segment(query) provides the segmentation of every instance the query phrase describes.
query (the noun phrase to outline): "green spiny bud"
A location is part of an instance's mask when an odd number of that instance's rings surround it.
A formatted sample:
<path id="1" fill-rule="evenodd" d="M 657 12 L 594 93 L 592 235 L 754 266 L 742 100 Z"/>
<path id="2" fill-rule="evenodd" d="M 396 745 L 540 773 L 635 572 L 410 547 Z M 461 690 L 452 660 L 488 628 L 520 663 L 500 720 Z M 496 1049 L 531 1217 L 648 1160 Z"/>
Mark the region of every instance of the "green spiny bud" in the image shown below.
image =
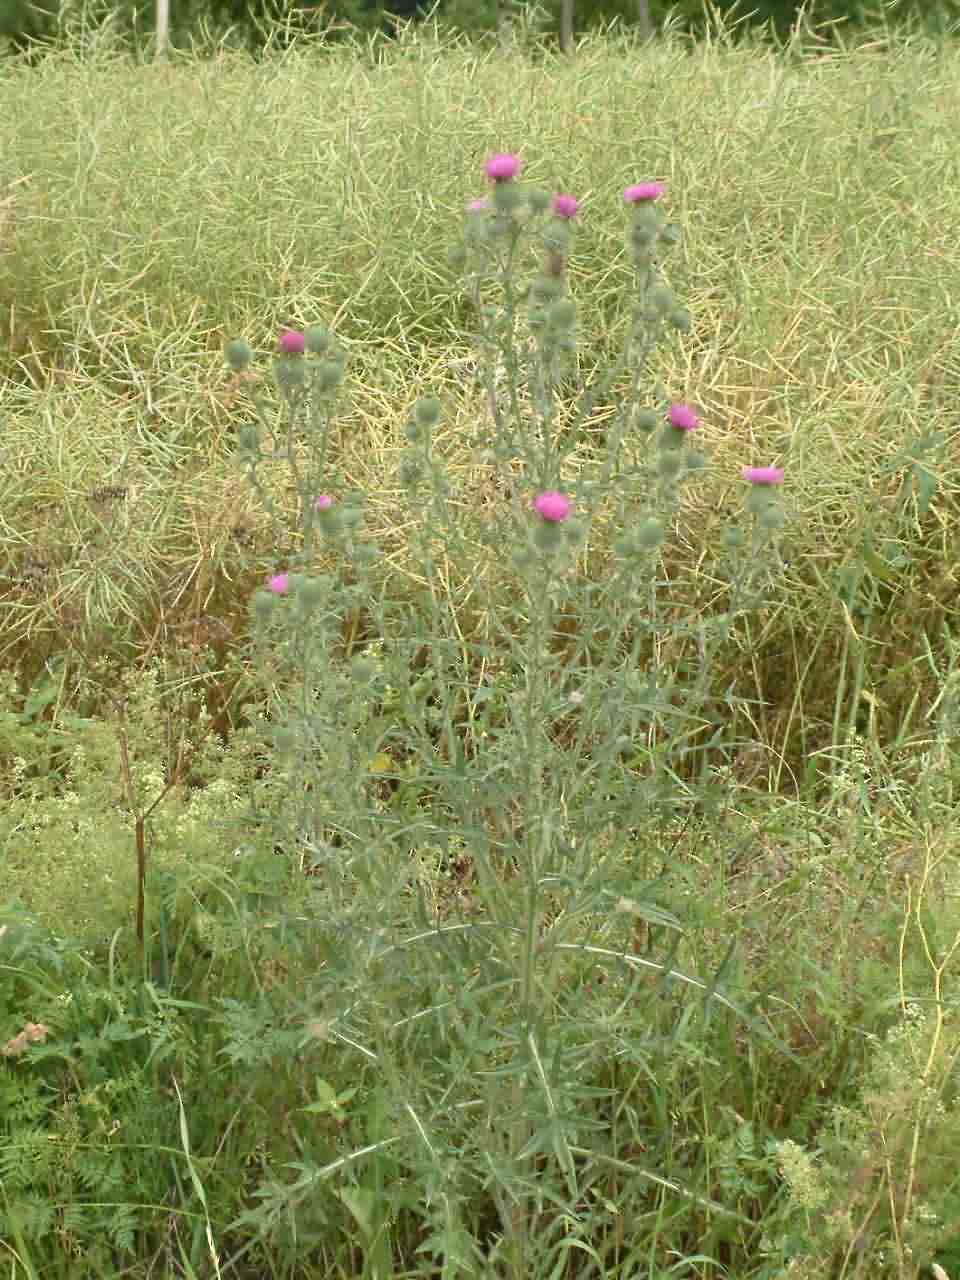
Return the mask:
<path id="1" fill-rule="evenodd" d="M 547 303 L 562 298 L 564 289 L 562 281 L 554 276 L 540 275 L 533 282 L 530 289 L 530 303 Z"/>
<path id="2" fill-rule="evenodd" d="M 267 622 L 272 615 L 277 598 L 273 593 L 263 590 L 257 590 L 253 596 L 253 611 L 258 622 L 263 623 Z"/>
<path id="3" fill-rule="evenodd" d="M 305 333 L 306 350 L 314 354 L 323 354 L 328 350 L 331 340 L 330 331 L 324 325 L 315 325 L 308 328 Z"/>
<path id="4" fill-rule="evenodd" d="M 689 332 L 691 325 L 691 319 L 690 312 L 684 308 L 677 308 L 669 314 L 669 323 L 677 330 L 684 333 Z"/>
<path id="5" fill-rule="evenodd" d="M 415 489 L 421 480 L 422 468 L 419 462 L 415 459 L 409 458 L 402 462 L 399 469 L 399 479 L 402 486 L 407 489 Z"/>
<path id="6" fill-rule="evenodd" d="M 551 202 L 551 198 L 550 194 L 540 189 L 535 189 L 527 192 L 527 201 L 530 208 L 533 213 L 537 214 L 545 212 L 550 206 Z"/>
<path id="7" fill-rule="evenodd" d="M 636 416 L 636 424 L 639 430 L 648 434 L 655 431 L 660 421 L 660 416 L 654 410 L 640 410 Z"/>
<path id="8" fill-rule="evenodd" d="M 425 396 L 418 400 L 414 410 L 416 422 L 422 427 L 428 429 L 436 424 L 440 418 L 441 408 L 439 400 L 433 396 Z"/>
<path id="9" fill-rule="evenodd" d="M 669 288 L 662 284 L 657 284 L 650 289 L 647 295 L 647 302 L 657 313 L 664 314 L 673 308 L 675 301 L 675 296 Z"/>
<path id="10" fill-rule="evenodd" d="M 229 341 L 225 349 L 225 356 L 228 363 L 235 372 L 243 372 L 251 363 L 254 354 L 252 349 L 245 339 L 240 338 Z"/>
<path id="11" fill-rule="evenodd" d="M 373 679 L 376 674 L 376 665 L 367 658 L 362 655 L 356 655 L 351 662 L 351 675 L 352 679 L 361 684 L 367 684 Z"/>
<path id="12" fill-rule="evenodd" d="M 702 452 L 695 450 L 687 450 L 685 454 L 686 464 L 688 472 L 697 472 L 705 469 L 707 464 L 706 456 Z"/>
<path id="13" fill-rule="evenodd" d="M 313 609 L 322 601 L 326 593 L 326 584 L 323 579 L 309 576 L 304 576 L 298 583 L 298 598 L 307 609 Z"/>
<path id="14" fill-rule="evenodd" d="M 669 245 L 674 245 L 680 242 L 682 234 L 681 228 L 678 224 L 668 223 L 661 228 L 660 233 L 660 240 Z"/>
<path id="15" fill-rule="evenodd" d="M 664 536 L 664 529 L 662 523 L 655 518 L 648 518 L 641 523 L 636 532 L 637 543 L 642 547 L 648 549 L 655 549 L 662 544 Z"/>
<path id="16" fill-rule="evenodd" d="M 551 327 L 556 330 L 568 330 L 575 324 L 576 316 L 576 307 L 572 300 L 567 298 L 561 298 L 550 307 L 548 315 L 548 321 Z"/>

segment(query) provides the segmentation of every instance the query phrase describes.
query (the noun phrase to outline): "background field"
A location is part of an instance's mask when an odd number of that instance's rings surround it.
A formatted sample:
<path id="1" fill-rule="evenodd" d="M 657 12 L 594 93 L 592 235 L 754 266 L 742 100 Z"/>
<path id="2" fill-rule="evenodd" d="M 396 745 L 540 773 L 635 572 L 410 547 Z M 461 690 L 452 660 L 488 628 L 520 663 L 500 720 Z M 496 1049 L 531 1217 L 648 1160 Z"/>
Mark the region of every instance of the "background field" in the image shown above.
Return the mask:
<path id="1" fill-rule="evenodd" d="M 0 896 L 10 901 L 0 1033 L 8 1048 L 27 1021 L 54 1028 L 62 1051 L 18 1048 L 0 1070 L 7 1101 L 0 1228 L 13 1275 L 147 1275 L 148 1258 L 166 1274 L 407 1275 L 516 1274 L 489 1251 L 501 1205 L 477 1172 L 442 1229 L 405 1185 L 421 1175 L 376 1164 L 309 1217 L 263 1233 L 240 1219 L 286 1164 L 307 1159 L 284 1116 L 314 1098 L 330 1160 L 391 1133 L 390 1081 L 364 1086 L 348 1121 L 313 1092 L 318 1070 L 338 1097 L 357 1071 L 330 1047 L 309 1071 L 283 1036 L 254 1052 L 268 1019 L 302 1018 L 301 985 L 322 954 L 258 926 L 312 910 L 306 878 L 265 861 L 236 881 L 237 824 L 250 787 L 271 785 L 252 727 L 264 700 L 247 649 L 251 593 L 286 561 L 236 462 L 237 430 L 251 416 L 253 387 L 225 369 L 223 343 L 242 334 L 266 361 L 281 328 L 329 323 L 349 353 L 336 450 L 336 485 L 365 494 L 367 525 L 384 548 L 381 579 L 415 595 L 425 585 L 398 514 L 404 427 L 417 396 L 438 394 L 444 413 L 437 439 L 463 512 L 496 500 L 490 465 L 469 443 L 486 404 L 472 368 L 474 314 L 450 255 L 489 152 L 521 152 L 526 180 L 583 199 L 570 273 L 581 329 L 575 391 L 613 357 L 627 320 L 624 186 L 662 180 L 665 208 L 685 233 L 665 270 L 694 325 L 655 355 L 651 376 L 700 409 L 708 467 L 687 493 L 664 563 L 682 605 L 696 614 L 716 590 L 703 558 L 741 506 L 743 464 L 786 468 L 780 601 L 735 633 L 715 677 L 743 694 L 721 815 L 645 834 L 644 856 L 676 855 L 668 902 L 691 929 L 680 957 L 712 972 L 733 935 L 743 944 L 742 988 L 777 993 L 776 1033 L 796 1058 L 705 1025 L 688 1043 L 668 1017 L 648 1093 L 640 1090 L 571 1234 L 584 1244 L 531 1260 L 529 1274 L 762 1276 L 789 1275 L 919 1275 L 933 1261 L 959 1275 L 955 1000 L 948 978 L 956 935 L 956 624 L 960 413 L 960 58 L 954 45 L 879 38 L 819 58 L 748 47 L 585 39 L 569 60 L 516 43 L 485 51 L 420 32 L 376 53 L 306 44 L 257 65 L 240 53 L 142 67 L 108 51 L 4 70 L 0 79 L 0 783 Z M 135 818 L 176 781 L 149 821 L 172 930 L 181 919 L 202 960 L 172 944 L 182 982 L 139 974 L 131 937 Z M 824 1194 L 787 1197 L 782 1140 L 826 1150 Z M 650 1168 L 681 1170 L 700 1199 L 628 1176 L 641 1149 Z M 421 880 L 441 915 L 450 908 L 450 868 L 425 862 Z M 626 1094 L 611 1034 L 588 1079 Z M 201 864 L 224 877 L 225 920 L 198 885 Z M 183 785 L 177 752 L 212 726 Z M 822 1242 L 831 1213 L 856 1224 L 833 1250 Z M 176 998 L 219 1011 L 201 1033 Z M 278 466 L 269 476 L 292 526 L 293 497 Z M 36 1153 L 49 1131 L 71 1154 L 52 1162 Z M 202 1084 L 212 1070 L 229 1073 L 212 1100 Z M 620 388 L 593 415 L 599 432 Z M 110 1115 L 131 1145 L 118 1155 Z"/>

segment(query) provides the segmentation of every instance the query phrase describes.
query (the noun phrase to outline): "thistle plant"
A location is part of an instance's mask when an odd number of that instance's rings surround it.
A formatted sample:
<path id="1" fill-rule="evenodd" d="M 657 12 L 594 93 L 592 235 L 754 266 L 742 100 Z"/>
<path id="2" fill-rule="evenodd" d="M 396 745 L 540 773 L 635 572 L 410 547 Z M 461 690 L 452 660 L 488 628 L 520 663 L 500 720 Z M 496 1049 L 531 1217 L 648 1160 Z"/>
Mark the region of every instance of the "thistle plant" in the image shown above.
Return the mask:
<path id="1" fill-rule="evenodd" d="M 443 466 L 443 403 L 427 395 L 413 407 L 399 470 L 408 538 L 402 579 L 364 531 L 363 502 L 339 471 L 331 423 L 346 362 L 324 328 L 283 334 L 273 371 L 287 425 L 267 450 L 267 406 L 239 434 L 239 454 L 252 487 L 273 514 L 272 476 L 286 465 L 300 499 L 296 550 L 252 598 L 254 663 L 271 699 L 262 726 L 286 800 L 279 813 L 256 816 L 317 880 L 314 927 L 327 939 L 328 962 L 302 996 L 305 1049 L 354 1061 L 364 1089 L 352 1112 L 351 1150 L 334 1158 L 303 1129 L 295 1178 L 274 1178 L 254 1215 L 261 1226 L 318 1210 L 317 1189 L 345 1177 L 368 1206 L 369 1251 L 381 1250 L 409 1185 L 420 1188 L 418 1210 L 436 1225 L 424 1249 L 449 1276 L 492 1261 L 516 1278 L 553 1265 L 570 1240 L 542 1228 L 560 1212 L 586 1232 L 588 1189 L 609 1161 L 610 1101 L 625 1084 L 619 1061 L 655 1064 L 696 1049 L 684 1002 L 701 997 L 754 1026 L 714 975 L 696 976 L 681 965 L 688 904 L 671 886 L 664 834 L 697 798 L 710 751 L 722 750 L 738 706 L 732 692 L 716 698 L 711 665 L 741 613 L 765 602 L 775 579 L 781 469 L 746 467 L 745 529 L 730 529 L 718 556 L 728 584 L 711 612 L 680 620 L 671 599 L 672 536 L 687 481 L 705 468 L 699 410 L 655 385 L 649 400 L 642 388 L 659 341 L 691 326 L 662 273 L 661 258 L 681 234 L 661 213 L 661 183 L 628 186 L 629 325 L 621 357 L 579 396 L 568 393 L 577 347 L 577 307 L 567 284 L 580 201 L 520 185 L 520 159 L 499 153 L 486 163 L 491 192 L 468 205 L 461 257 L 478 318 L 487 412 L 472 442 L 495 482 L 456 483 Z M 483 1248 L 459 1214 L 463 1188 L 478 1181 L 490 1189 L 500 1223 Z M 654 1153 L 649 1164 L 625 1167 L 630 1179 L 677 1188 L 656 1161 L 669 1149 L 669 1134 L 651 1112 L 634 1136 Z M 599 450 L 593 409 L 612 392 L 618 407 Z M 226 352 L 236 372 L 246 372 L 253 352 L 239 339 Z M 676 993 L 668 1015 L 660 995 Z"/>

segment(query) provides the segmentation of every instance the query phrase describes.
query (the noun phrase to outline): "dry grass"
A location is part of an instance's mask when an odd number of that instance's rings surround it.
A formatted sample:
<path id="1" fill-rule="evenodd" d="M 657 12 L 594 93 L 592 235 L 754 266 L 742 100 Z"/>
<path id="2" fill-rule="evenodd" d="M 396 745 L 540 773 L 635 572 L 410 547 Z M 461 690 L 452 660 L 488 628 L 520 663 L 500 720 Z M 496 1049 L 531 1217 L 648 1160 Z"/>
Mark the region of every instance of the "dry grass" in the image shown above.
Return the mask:
<path id="1" fill-rule="evenodd" d="M 958 345 L 954 282 L 960 275 L 960 184 L 954 158 L 960 115 L 956 50 L 876 43 L 852 53 L 789 64 L 759 50 L 665 44 L 638 50 L 588 40 L 572 61 L 480 52 L 409 36 L 378 65 L 345 50 L 308 49 L 260 66 L 226 53 L 209 63 L 138 67 L 108 55 L 81 63 L 64 55 L 3 80 L 0 142 L 9 162 L 1 195 L 0 318 L 10 345 L 0 403 L 4 420 L 0 555 L 0 661 L 29 681 L 68 636 L 78 649 L 128 662 L 147 653 L 212 648 L 224 672 L 245 632 L 249 592 L 282 558 L 233 458 L 233 440 L 251 405 L 222 364 L 223 341 L 241 333 L 266 352 L 280 327 L 324 320 L 342 337 L 351 354 L 333 482 L 366 493 L 369 530 L 383 543 L 385 572 L 418 581 L 406 549 L 396 471 L 406 413 L 418 395 L 435 390 L 444 402 L 443 446 L 464 509 L 494 499 L 488 471 L 466 441 L 484 412 L 482 396 L 455 362 L 469 353 L 469 307 L 446 256 L 490 150 L 522 151 L 527 179 L 584 198 L 572 269 L 572 290 L 580 302 L 583 377 L 614 351 L 628 311 L 620 190 L 632 180 L 663 179 L 669 212 L 686 233 L 666 272 L 695 319 L 691 336 L 656 354 L 654 370 L 675 397 L 701 405 L 711 469 L 690 495 L 674 539 L 670 568 L 710 594 L 710 548 L 723 524 L 740 511 L 742 463 L 785 465 L 789 514 L 782 602 L 728 655 L 742 692 L 765 703 L 751 731 L 775 759 L 794 763 L 861 716 L 860 689 L 837 691 L 838 674 L 852 652 L 866 654 L 864 684 L 886 738 L 919 732 L 937 680 L 917 667 L 924 631 L 933 645 L 955 612 Z M 908 556 L 886 583 L 867 638 L 828 585 L 869 529 L 886 556 Z M 928 460 L 940 489 L 927 515 L 901 500 L 908 444 L 937 427 L 946 437 Z M 276 495 L 292 514 L 292 496 L 278 472 Z"/>

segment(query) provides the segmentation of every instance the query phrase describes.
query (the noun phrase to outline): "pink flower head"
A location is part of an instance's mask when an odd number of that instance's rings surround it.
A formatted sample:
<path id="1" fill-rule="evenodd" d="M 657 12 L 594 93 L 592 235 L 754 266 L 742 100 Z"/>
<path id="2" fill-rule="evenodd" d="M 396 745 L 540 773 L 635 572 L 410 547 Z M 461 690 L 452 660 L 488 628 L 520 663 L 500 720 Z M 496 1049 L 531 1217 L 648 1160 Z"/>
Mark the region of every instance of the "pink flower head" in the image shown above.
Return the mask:
<path id="1" fill-rule="evenodd" d="M 657 200 L 663 195 L 665 188 L 663 183 L 654 182 L 633 185 L 625 189 L 623 195 L 626 202 L 632 204 Z"/>
<path id="2" fill-rule="evenodd" d="M 575 197 L 564 194 L 559 194 L 554 197 L 553 204 L 553 211 L 558 217 L 566 219 L 572 219 L 578 216 L 579 210 L 579 202 Z"/>
<path id="3" fill-rule="evenodd" d="M 784 475 L 783 469 L 772 467 L 745 467 L 742 471 L 743 478 L 753 485 L 766 486 L 777 486 L 782 484 Z"/>
<path id="4" fill-rule="evenodd" d="M 314 504 L 315 509 L 322 512 L 330 509 L 334 504 L 334 500 L 330 495 L 322 494 L 317 497 Z"/>
<path id="5" fill-rule="evenodd" d="M 691 406 L 684 403 L 675 403 L 670 406 L 668 417 L 671 426 L 679 430 L 688 431 L 695 429 L 699 423 L 699 417 Z"/>
<path id="6" fill-rule="evenodd" d="M 547 491 L 537 496 L 533 504 L 535 510 L 548 522 L 557 523 L 565 521 L 568 517 L 572 508 L 570 500 L 563 494 L 557 491 Z"/>
<path id="7" fill-rule="evenodd" d="M 294 355 L 303 354 L 306 346 L 306 340 L 304 334 L 298 331 L 290 330 L 281 334 L 279 341 L 279 347 L 282 353 L 286 355 Z"/>
<path id="8" fill-rule="evenodd" d="M 281 573 L 270 578 L 268 585 L 268 589 L 275 594 L 280 595 L 286 594 L 289 589 L 289 575 L 286 573 Z"/>
<path id="9" fill-rule="evenodd" d="M 519 156 L 514 154 L 498 153 L 490 157 L 486 163 L 485 170 L 488 177 L 493 181 L 498 183 L 512 180 L 519 174 L 521 163 Z"/>
<path id="10" fill-rule="evenodd" d="M 488 197 L 471 200 L 467 206 L 467 212 L 480 213 L 488 211 L 491 207 L 491 203 Z"/>

